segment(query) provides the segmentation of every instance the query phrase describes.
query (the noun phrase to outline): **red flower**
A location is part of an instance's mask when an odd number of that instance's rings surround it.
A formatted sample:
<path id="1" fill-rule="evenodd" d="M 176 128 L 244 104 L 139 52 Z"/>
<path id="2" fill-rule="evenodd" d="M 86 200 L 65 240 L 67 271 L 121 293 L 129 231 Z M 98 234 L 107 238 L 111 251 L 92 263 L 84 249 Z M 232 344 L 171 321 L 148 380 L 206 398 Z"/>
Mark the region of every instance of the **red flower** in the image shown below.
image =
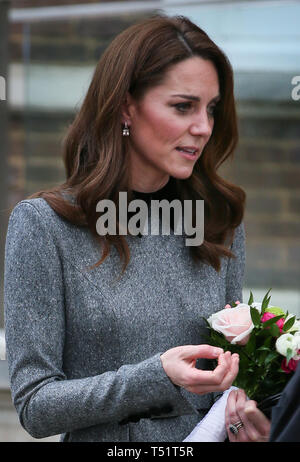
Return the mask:
<path id="1" fill-rule="evenodd" d="M 265 312 L 262 317 L 261 320 L 263 322 L 265 322 L 271 319 L 277 315 L 274 314 L 269 312 Z M 280 318 L 276 323 L 280 330 L 280 333 L 282 333 L 285 320 L 283 319 L 285 318 Z"/>
<path id="2" fill-rule="evenodd" d="M 296 370 L 297 366 L 299 362 L 299 360 L 290 359 L 289 363 L 287 365 L 286 358 L 284 358 L 281 364 L 281 366 L 282 370 L 286 373 L 290 373 Z"/>

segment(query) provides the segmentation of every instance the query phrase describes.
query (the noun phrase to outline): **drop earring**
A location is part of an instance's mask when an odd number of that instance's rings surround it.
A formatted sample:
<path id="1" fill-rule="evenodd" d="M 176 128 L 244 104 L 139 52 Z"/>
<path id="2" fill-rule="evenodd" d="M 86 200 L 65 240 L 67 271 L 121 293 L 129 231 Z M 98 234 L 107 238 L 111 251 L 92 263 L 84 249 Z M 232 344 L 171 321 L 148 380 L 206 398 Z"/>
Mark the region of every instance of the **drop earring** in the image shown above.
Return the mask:
<path id="1" fill-rule="evenodd" d="M 125 122 L 125 126 L 123 128 L 123 133 L 122 131 L 123 136 L 129 136 L 130 134 L 129 128 L 127 122 Z"/>

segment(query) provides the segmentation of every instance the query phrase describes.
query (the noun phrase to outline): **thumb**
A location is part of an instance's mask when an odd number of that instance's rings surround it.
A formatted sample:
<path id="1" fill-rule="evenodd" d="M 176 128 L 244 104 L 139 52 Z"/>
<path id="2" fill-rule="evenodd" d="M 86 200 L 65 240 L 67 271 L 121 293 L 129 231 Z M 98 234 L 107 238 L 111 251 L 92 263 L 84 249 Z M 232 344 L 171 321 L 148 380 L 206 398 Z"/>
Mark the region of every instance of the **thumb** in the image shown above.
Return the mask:
<path id="1" fill-rule="evenodd" d="M 225 352 L 222 348 L 216 347 L 209 345 L 203 344 L 205 345 L 188 345 L 184 346 L 184 348 L 182 352 L 182 355 L 185 359 L 198 358 L 216 359 L 221 354 Z"/>

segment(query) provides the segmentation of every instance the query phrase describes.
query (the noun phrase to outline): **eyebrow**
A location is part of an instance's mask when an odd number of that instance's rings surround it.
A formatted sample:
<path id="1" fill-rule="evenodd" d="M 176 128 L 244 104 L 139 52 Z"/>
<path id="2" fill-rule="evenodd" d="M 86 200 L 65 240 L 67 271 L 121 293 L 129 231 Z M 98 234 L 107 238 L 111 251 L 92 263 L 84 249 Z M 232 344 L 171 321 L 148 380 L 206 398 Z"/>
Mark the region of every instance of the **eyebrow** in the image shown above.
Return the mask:
<path id="1" fill-rule="evenodd" d="M 200 100 L 200 98 L 196 96 L 190 95 L 180 94 L 171 95 L 174 97 L 181 97 L 181 98 L 195 101 L 199 102 Z M 215 96 L 210 102 L 220 101 L 219 100 L 221 99 L 220 95 Z"/>

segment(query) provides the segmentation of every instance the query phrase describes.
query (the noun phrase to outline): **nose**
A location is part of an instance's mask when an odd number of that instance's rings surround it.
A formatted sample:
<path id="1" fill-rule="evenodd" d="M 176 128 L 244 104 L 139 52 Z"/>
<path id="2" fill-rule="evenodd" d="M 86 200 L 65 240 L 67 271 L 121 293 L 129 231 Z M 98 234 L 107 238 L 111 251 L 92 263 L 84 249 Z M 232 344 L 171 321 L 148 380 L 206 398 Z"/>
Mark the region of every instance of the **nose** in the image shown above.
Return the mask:
<path id="1" fill-rule="evenodd" d="M 197 136 L 201 136 L 206 138 L 208 137 L 209 138 L 212 132 L 213 126 L 213 118 L 209 116 L 209 114 L 205 111 L 204 111 L 199 114 L 195 115 L 190 125 L 190 131 L 191 135 Z"/>

